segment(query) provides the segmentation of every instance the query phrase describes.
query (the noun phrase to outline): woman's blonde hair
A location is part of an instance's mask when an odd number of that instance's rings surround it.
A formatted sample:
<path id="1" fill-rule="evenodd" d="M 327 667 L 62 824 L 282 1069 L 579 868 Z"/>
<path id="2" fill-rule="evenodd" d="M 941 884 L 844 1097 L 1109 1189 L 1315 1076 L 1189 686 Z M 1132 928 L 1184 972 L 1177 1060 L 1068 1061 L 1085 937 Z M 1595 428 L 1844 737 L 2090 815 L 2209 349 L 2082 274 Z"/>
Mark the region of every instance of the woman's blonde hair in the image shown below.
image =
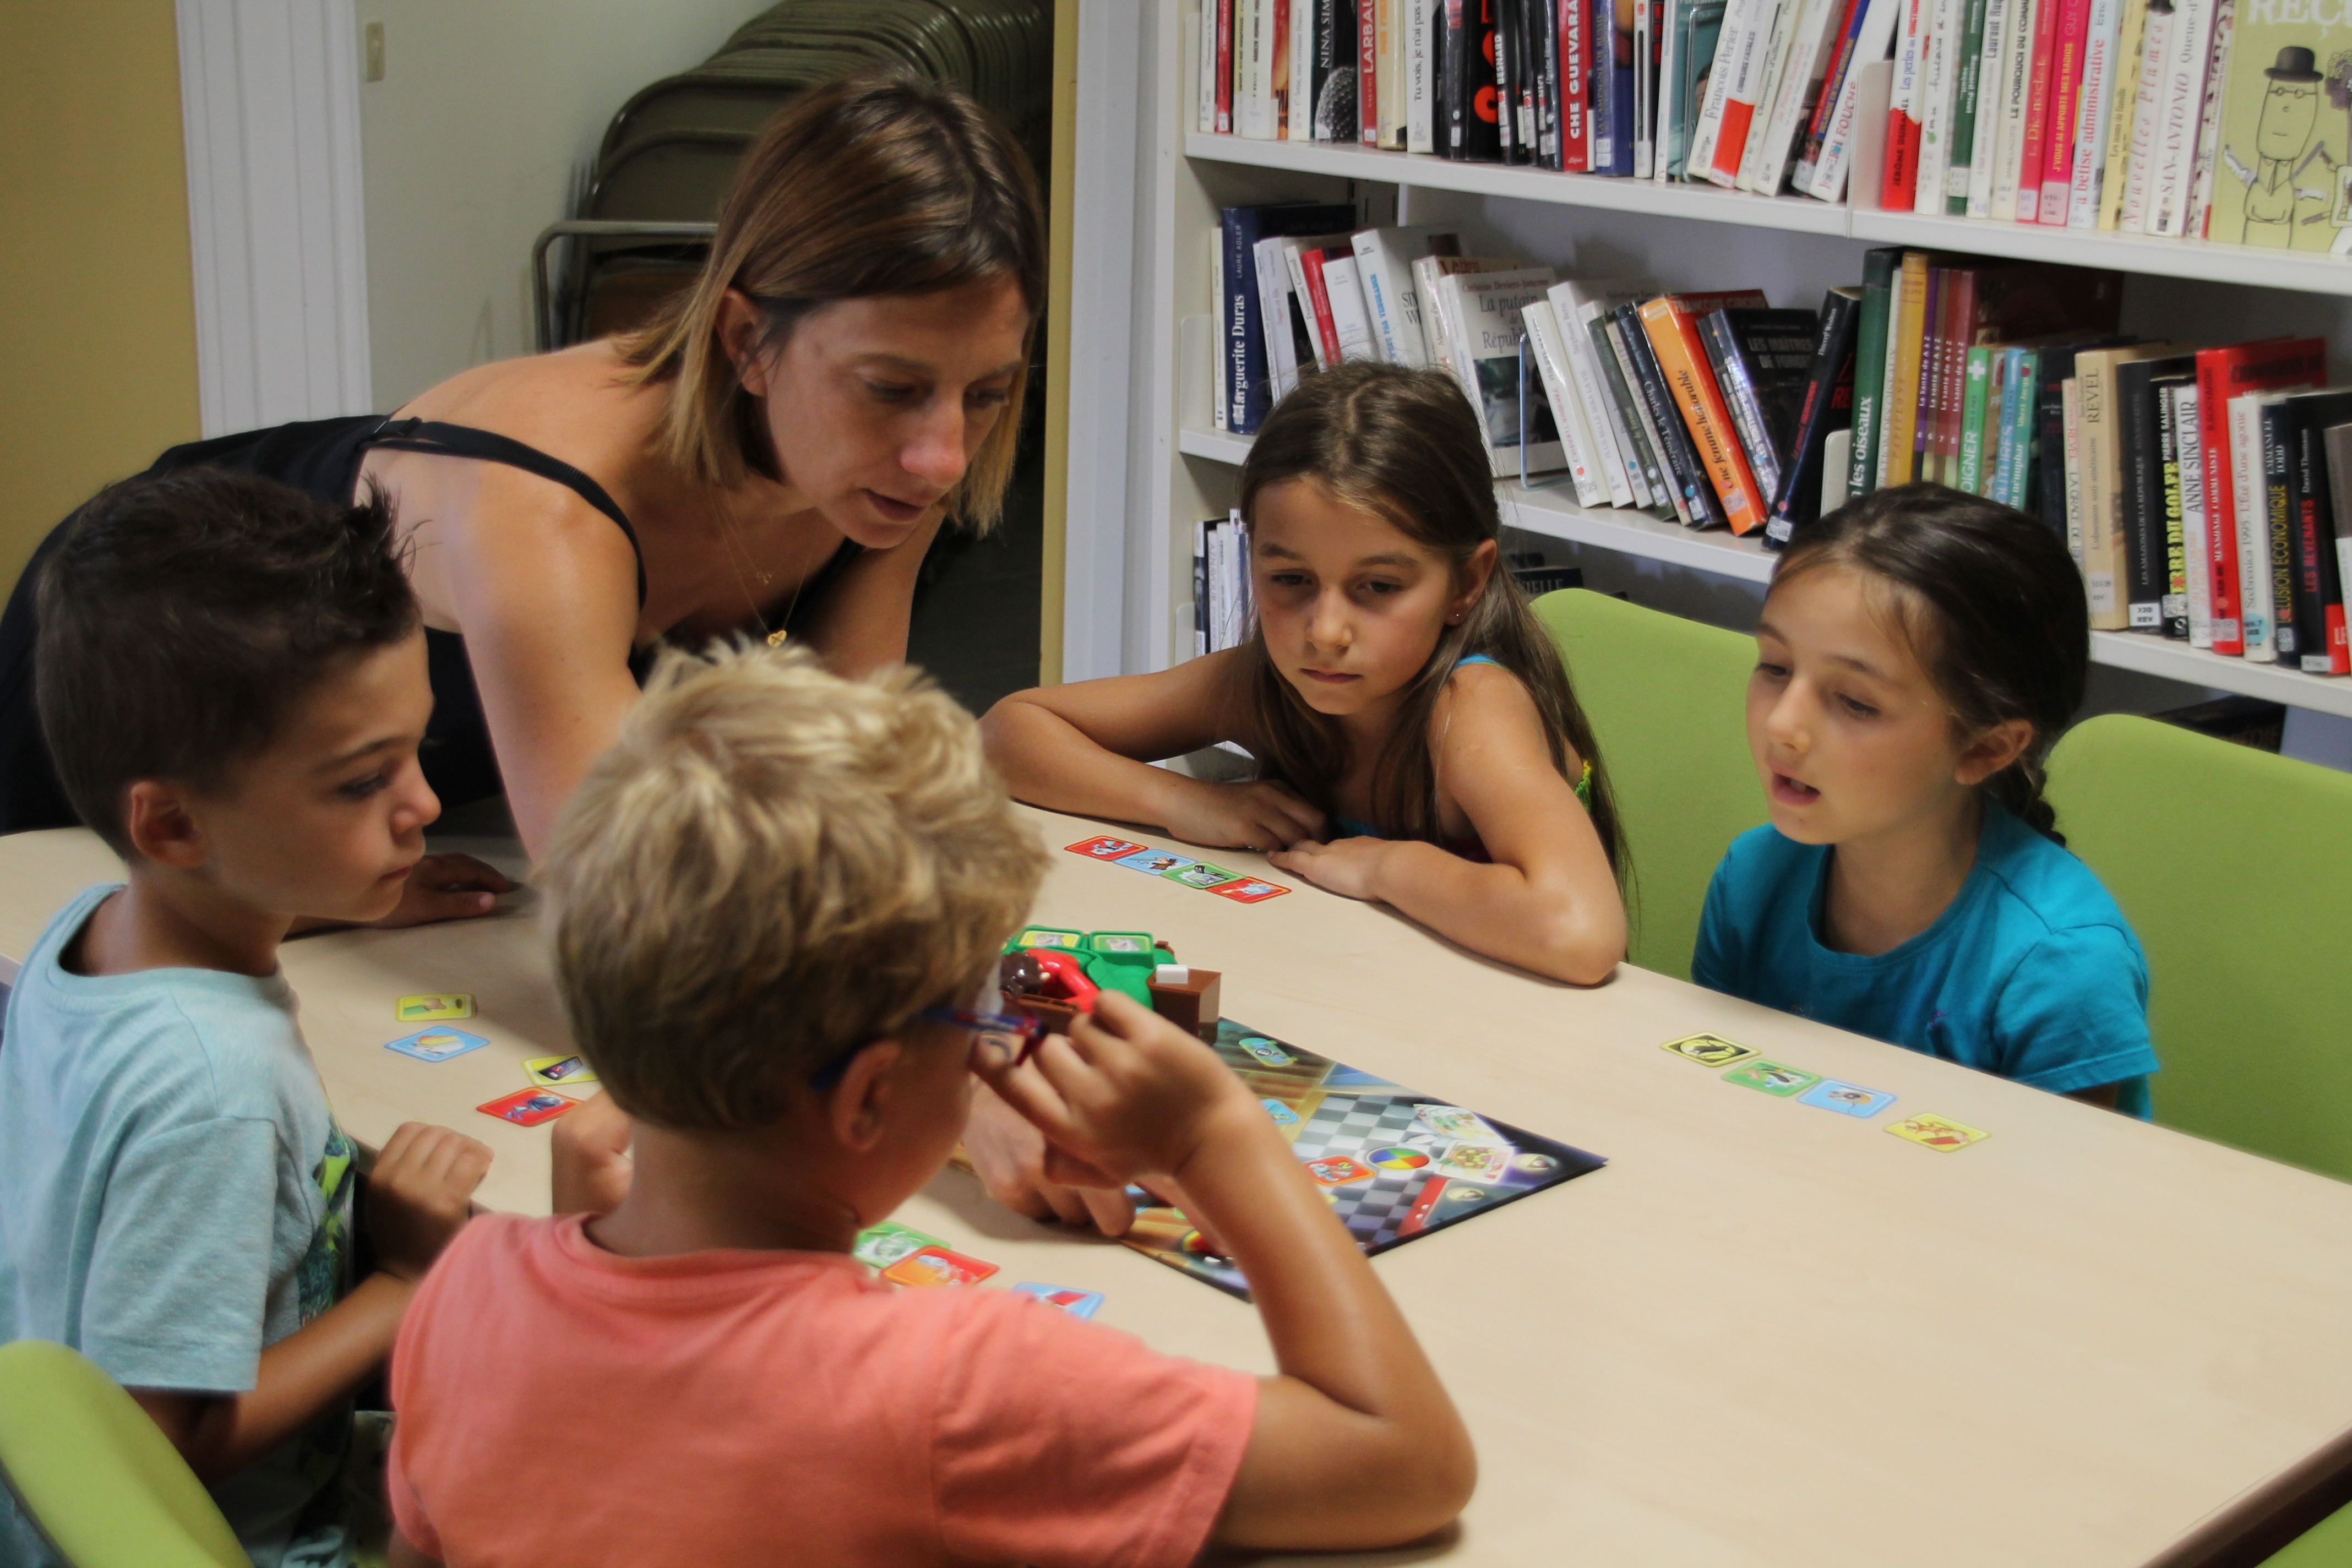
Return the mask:
<path id="1" fill-rule="evenodd" d="M 740 1131 L 774 1124 L 794 1089 L 844 1052 L 900 1030 L 923 1008 L 965 1004 L 1026 911 L 1046 868 L 1044 851 L 983 761 L 973 720 L 917 671 L 902 667 L 852 682 L 831 675 L 807 652 L 751 646 L 663 654 L 613 747 L 598 760 L 564 810 L 539 879 L 551 900 L 555 974 L 577 1044 L 623 1109 L 652 1124 L 678 1131 Z"/>
<path id="2" fill-rule="evenodd" d="M 639 385 L 672 383 L 657 438 L 661 452 L 702 483 L 730 488 L 766 460 L 766 437 L 719 334 L 722 302 L 730 289 L 748 295 L 766 318 L 761 353 L 780 346 L 798 321 L 822 305 L 853 299 L 933 293 L 998 277 L 1014 281 L 1029 311 L 1032 337 L 1045 300 L 1046 261 L 1037 181 L 1015 139 L 995 117 L 963 93 L 898 68 L 864 71 L 812 89 L 778 112 L 746 153 L 722 206 L 709 258 L 696 284 L 617 345 Z M 982 531 L 997 521 L 1019 437 L 1027 378 L 1025 355 L 1004 407 L 948 502 L 950 515 Z"/>

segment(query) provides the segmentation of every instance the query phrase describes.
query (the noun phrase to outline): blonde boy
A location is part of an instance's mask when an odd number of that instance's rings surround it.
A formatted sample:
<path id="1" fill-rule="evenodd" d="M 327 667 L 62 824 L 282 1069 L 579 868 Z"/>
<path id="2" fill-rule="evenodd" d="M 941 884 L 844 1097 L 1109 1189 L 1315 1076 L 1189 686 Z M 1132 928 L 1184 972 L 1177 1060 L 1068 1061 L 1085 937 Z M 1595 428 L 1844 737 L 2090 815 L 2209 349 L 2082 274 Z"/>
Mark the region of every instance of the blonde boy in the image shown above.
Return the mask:
<path id="1" fill-rule="evenodd" d="M 908 672 L 845 683 L 806 658 L 759 650 L 664 661 L 623 733 L 570 805 L 547 866 L 558 973 L 580 1045 L 634 1124 L 633 1172 L 609 1214 L 478 1220 L 426 1282 L 394 1358 L 396 1562 L 1184 1564 L 1210 1541 L 1258 1548 L 1370 1546 L 1412 1539 L 1450 1520 L 1469 1493 L 1474 1464 L 1463 1426 L 1393 1306 L 1244 1086 L 1193 1038 L 1118 997 L 1017 1066 L 1008 1038 L 976 1028 L 1001 944 L 1024 918 L 1045 868 L 1041 849 L 982 763 L 972 722 Z M 1117 1186 L 1142 1175 L 1176 1180 L 1251 1277 L 1282 1373 L 1264 1379 L 1159 1355 L 1126 1335 L 993 1289 L 890 1291 L 847 1255 L 853 1239 L 935 1175 L 962 1129 L 976 1071 L 1046 1134 L 1057 1176 Z"/>

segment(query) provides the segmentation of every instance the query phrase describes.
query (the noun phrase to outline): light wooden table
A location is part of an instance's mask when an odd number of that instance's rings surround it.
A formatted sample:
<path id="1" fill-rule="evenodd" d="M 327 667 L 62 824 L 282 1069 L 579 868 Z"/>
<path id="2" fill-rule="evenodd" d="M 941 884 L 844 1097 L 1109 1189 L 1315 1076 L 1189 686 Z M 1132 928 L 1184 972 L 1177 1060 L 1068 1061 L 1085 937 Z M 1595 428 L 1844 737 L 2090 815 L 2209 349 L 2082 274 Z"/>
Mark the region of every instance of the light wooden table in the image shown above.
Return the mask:
<path id="1" fill-rule="evenodd" d="M 1484 1479 L 1456 1536 L 1369 1561 L 1827 1568 L 2095 1568 L 2241 1562 L 2246 1529 L 2352 1455 L 2352 1187 L 1629 968 L 1591 992 L 1543 983 L 1464 954 L 1388 912 L 1307 889 L 1252 907 L 1059 851 L 1101 826 L 1037 812 L 1055 865 L 1034 918 L 1059 926 L 1152 930 L 1190 962 L 1223 970 L 1226 1015 L 1411 1086 L 1607 1156 L 1609 1167 L 1387 1254 L 1375 1264 L 1433 1353 L 1477 1439 Z M 331 1095 L 352 1132 L 375 1142 L 404 1119 L 438 1120 L 488 1140 L 498 1153 L 486 1203 L 544 1211 L 547 1135 L 474 1114 L 475 1104 L 524 1085 L 520 1059 L 565 1048 L 565 1034 L 530 915 L 406 931 L 336 933 L 289 944 L 284 961 Z M 1031 1280 L 1103 1290 L 1100 1319 L 1169 1352 L 1270 1371 L 1266 1345 L 1249 1308 L 1122 1247 L 1020 1220 L 949 1171 L 900 1216 L 1003 1267 L 995 1285 Z M 0 953 L 16 960 L 71 889 L 117 873 L 94 838 L 69 831 L 0 839 Z M 1896 1107 L 1866 1122 L 1742 1089 L 1657 1047 L 1696 1031 L 1716 1031 L 1812 1070 L 1896 1093 Z M 399 994 L 471 990 L 488 1048 L 432 1066 L 384 1050 Z M 1988 1142 L 1944 1154 L 1886 1135 L 1889 1120 L 1932 1110 L 1991 1131 Z"/>

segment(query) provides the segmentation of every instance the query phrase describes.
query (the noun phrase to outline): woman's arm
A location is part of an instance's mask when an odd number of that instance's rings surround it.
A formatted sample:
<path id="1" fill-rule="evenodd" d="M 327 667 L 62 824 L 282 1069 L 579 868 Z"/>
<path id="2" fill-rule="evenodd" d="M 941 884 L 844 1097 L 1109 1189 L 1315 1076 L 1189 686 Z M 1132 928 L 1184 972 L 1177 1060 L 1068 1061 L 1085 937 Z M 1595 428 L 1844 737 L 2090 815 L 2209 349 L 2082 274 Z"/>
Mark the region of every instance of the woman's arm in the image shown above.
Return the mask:
<path id="1" fill-rule="evenodd" d="M 1051 809 L 1156 826 L 1192 844 L 1261 848 L 1293 844 L 1322 831 L 1322 815 L 1277 784 L 1213 784 L 1149 764 L 1236 737 L 1242 669 L 1238 650 L 1224 650 L 1153 674 L 1110 678 L 1015 693 L 996 704 L 982 721 L 989 759 L 1016 797 Z"/>
<path id="2" fill-rule="evenodd" d="M 1455 674 L 1432 721 L 1431 750 L 1441 788 L 1462 808 L 1493 860 L 1481 866 L 1426 842 L 1357 838 L 1301 847 L 1270 858 L 1330 891 L 1387 902 L 1466 948 L 1546 975 L 1580 984 L 1599 984 L 1623 957 L 1627 932 L 1622 900 L 1598 833 L 1568 781 L 1553 765 L 1536 704 L 1517 679 L 1498 667 L 1471 666 Z"/>
<path id="3" fill-rule="evenodd" d="M 835 673 L 852 679 L 906 661 L 916 579 L 941 525 L 944 512 L 933 516 L 900 544 L 887 551 L 866 551 L 846 566 L 821 605 L 814 606 L 803 637 Z"/>

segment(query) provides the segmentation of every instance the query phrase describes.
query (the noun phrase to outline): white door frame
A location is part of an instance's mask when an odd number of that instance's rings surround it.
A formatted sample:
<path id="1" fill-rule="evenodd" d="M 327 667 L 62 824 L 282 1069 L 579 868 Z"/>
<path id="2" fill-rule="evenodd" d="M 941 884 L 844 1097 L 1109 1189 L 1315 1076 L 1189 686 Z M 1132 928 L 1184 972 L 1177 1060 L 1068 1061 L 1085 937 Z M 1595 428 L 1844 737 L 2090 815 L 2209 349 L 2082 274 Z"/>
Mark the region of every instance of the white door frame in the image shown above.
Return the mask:
<path id="1" fill-rule="evenodd" d="M 352 0 L 176 0 L 202 427 L 206 437 L 292 420 L 364 412 L 372 407 L 359 105 L 360 67 Z"/>

